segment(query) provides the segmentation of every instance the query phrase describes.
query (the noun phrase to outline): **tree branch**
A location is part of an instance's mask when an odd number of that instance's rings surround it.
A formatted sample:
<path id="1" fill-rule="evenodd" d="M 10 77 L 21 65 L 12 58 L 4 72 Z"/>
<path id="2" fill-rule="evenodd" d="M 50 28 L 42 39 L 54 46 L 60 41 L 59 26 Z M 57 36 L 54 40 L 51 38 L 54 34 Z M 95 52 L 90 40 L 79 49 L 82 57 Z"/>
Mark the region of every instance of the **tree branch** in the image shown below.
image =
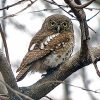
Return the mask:
<path id="1" fill-rule="evenodd" d="M 6 41 L 5 34 L 3 30 L 2 29 L 1 24 L 0 26 L 0 32 L 2 37 L 3 43 L 5 48 L 6 56 L 9 62 L 10 62 L 8 49 Z"/>
<path id="2" fill-rule="evenodd" d="M 22 92 L 23 93 L 31 97 L 36 100 L 37 100 L 43 97 L 56 87 L 58 85 L 62 82 L 69 76 L 76 71 L 92 63 L 92 61 L 90 56 L 89 54 L 87 59 L 84 57 L 85 58 L 81 57 L 80 56 L 80 52 L 82 51 L 79 51 L 75 54 L 67 61 L 62 65 L 61 65 L 59 69 L 50 75 L 39 80 L 39 81 L 32 85 L 28 87 L 21 87 L 20 89 Z M 100 59 L 100 45 L 99 47 L 91 48 L 91 52 L 95 55 L 94 56 L 98 62 Z"/>
<path id="3" fill-rule="evenodd" d="M 11 69 L 11 67 L 8 61 L 1 50 L 0 51 L 0 70 L 3 76 L 5 82 L 12 88 L 16 90 L 18 90 L 18 88 L 15 78 Z M 9 95 L 12 95 L 12 93 L 8 88 Z"/>
<path id="4" fill-rule="evenodd" d="M 79 8 L 84 8 L 91 4 L 93 2 L 97 0 L 91 0 L 84 4 L 80 5 L 78 5 L 78 4 L 73 1 L 75 0 L 71 0 L 70 3 L 73 7 L 77 8 L 81 9 Z"/>
<path id="5" fill-rule="evenodd" d="M 87 55 L 90 54 L 92 61 L 93 64 L 99 77 L 100 77 L 100 73 L 96 64 L 95 60 L 96 60 L 94 56 L 91 51 L 91 50 L 88 49 L 91 47 L 91 46 L 89 42 L 89 38 L 90 40 L 89 36 L 89 32 L 87 23 L 86 19 L 86 15 L 83 9 L 82 8 L 80 9 L 74 7 L 70 0 L 64 0 L 69 6 L 70 8 L 71 6 L 71 9 L 77 18 L 80 24 L 81 34 L 81 55 L 79 56 L 85 56 L 87 60 Z M 80 0 L 74 0 L 77 5 L 81 5 L 81 4 Z"/>
<path id="6" fill-rule="evenodd" d="M 82 51 L 79 51 L 75 54 L 67 61 L 62 65 L 61 65 L 59 69 L 50 75 L 39 80 L 39 81 L 32 85 L 28 87 L 21 87 L 19 88 L 21 92 L 25 94 L 26 95 L 27 95 L 36 100 L 41 98 L 45 96 L 47 94 L 58 85 L 62 82 L 69 76 L 73 73 L 81 68 L 82 68 L 92 63 L 92 61 L 90 56 L 89 54 L 87 60 L 84 56 L 84 59 L 81 55 L 80 57 L 80 52 Z M 0 50 L 0 70 L 2 73 L 6 83 L 12 87 L 13 89 L 18 90 L 18 88 L 14 77 L 11 68 L 10 70 L 10 66 L 7 60 L 4 56 L 4 55 Z M 90 49 L 94 56 L 97 62 L 98 61 L 100 60 L 100 45 L 99 47 L 91 48 Z M 17 97 L 15 96 L 13 97 L 11 98 L 13 98 Z M 12 96 L 12 94 L 9 95 Z"/>

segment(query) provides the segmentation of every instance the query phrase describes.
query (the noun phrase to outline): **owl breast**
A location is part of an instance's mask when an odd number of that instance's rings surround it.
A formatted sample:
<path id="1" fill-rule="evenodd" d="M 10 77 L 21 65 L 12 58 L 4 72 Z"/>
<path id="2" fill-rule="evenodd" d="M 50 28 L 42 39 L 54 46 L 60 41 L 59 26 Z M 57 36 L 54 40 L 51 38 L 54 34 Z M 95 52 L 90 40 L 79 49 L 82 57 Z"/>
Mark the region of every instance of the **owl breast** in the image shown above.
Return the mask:
<path id="1" fill-rule="evenodd" d="M 49 66 L 51 69 L 52 67 L 56 67 L 66 61 L 65 60 L 67 60 L 71 55 L 72 54 L 72 49 L 73 47 L 70 47 L 67 43 L 65 43 L 66 44 L 62 43 L 62 44 L 56 47 L 56 49 L 54 51 L 52 51 L 50 55 L 48 55 L 45 59 L 44 63 L 46 66 Z M 64 44 L 64 45 L 63 45 Z"/>
<path id="2" fill-rule="evenodd" d="M 41 50 L 50 50 L 51 52 L 40 60 L 34 63 L 36 64 L 33 64 L 34 68 L 33 66 L 33 71 L 36 70 L 34 71 L 38 71 L 42 73 L 49 69 L 50 68 L 58 67 L 58 65 L 63 64 L 61 63 L 65 62 L 65 60 L 69 59 L 69 58 L 71 55 L 73 50 L 74 40 L 70 38 L 72 38 L 74 37 L 70 35 L 70 32 L 69 35 L 67 34 L 68 35 L 64 34 L 57 33 L 52 35 L 51 35 L 44 39 L 45 40 L 41 42 L 40 47 Z"/>
<path id="3" fill-rule="evenodd" d="M 62 41 L 61 40 L 61 39 L 64 40 L 62 38 L 63 36 L 62 35 L 60 36 L 59 35 L 59 32 L 58 35 L 57 34 L 56 37 L 58 36 L 58 38 L 59 36 L 60 38 L 59 40 L 57 38 L 55 39 L 55 36 L 51 36 L 52 37 L 53 37 L 52 39 L 51 37 L 51 41 L 53 40 L 58 40 L 59 41 L 54 41 L 50 43 L 52 44 L 51 45 L 49 43 L 50 39 L 49 39 L 47 38 L 44 43 L 50 46 L 51 46 L 51 47 L 50 47 L 52 51 L 49 55 L 45 57 L 43 63 L 46 67 L 44 68 L 48 68 L 46 69 L 56 67 L 64 62 L 65 62 L 65 60 L 69 59 L 70 55 L 71 56 L 73 49 L 73 43 L 74 45 L 73 41 L 70 41 L 73 39 L 69 39 L 64 36 L 65 39 L 67 41 Z M 52 45 L 53 45 L 55 46 L 53 47 Z"/>

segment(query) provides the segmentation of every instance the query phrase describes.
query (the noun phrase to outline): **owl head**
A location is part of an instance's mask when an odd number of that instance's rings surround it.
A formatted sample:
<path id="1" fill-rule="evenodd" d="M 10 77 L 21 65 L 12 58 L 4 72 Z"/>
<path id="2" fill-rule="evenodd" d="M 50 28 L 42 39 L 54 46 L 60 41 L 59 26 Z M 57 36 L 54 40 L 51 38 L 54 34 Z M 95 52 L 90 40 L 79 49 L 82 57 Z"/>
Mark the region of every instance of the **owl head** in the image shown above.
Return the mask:
<path id="1" fill-rule="evenodd" d="M 73 26 L 71 21 L 72 20 L 67 17 L 68 16 L 63 15 L 56 14 L 52 15 L 46 18 L 42 26 L 42 29 L 46 29 L 44 30 L 52 32 L 54 33 L 58 33 L 69 32 L 73 32 Z"/>

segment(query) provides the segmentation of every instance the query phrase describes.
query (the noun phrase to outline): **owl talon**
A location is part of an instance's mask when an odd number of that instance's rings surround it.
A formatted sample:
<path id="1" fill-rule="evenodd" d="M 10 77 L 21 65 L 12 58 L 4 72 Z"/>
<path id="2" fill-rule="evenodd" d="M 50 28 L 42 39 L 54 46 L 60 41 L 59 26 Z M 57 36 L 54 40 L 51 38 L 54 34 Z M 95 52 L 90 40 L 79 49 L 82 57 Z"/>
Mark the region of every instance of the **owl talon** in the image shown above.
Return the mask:
<path id="1" fill-rule="evenodd" d="M 46 74 L 42 74 L 41 77 L 46 77 L 47 76 L 47 72 Z"/>
<path id="2" fill-rule="evenodd" d="M 41 77 L 45 77 L 51 74 L 56 70 L 59 68 L 57 67 L 53 67 L 55 68 L 51 68 L 47 69 L 46 73 L 47 72 L 46 74 L 42 74 Z"/>

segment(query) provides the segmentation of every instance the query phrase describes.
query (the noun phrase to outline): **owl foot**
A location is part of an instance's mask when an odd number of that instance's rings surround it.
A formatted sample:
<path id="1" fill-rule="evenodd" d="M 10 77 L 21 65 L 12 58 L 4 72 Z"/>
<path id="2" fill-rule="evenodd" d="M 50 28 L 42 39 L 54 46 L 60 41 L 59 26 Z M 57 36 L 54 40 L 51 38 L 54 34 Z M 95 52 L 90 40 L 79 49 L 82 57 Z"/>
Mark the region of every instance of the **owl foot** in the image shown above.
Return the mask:
<path id="1" fill-rule="evenodd" d="M 55 68 L 50 68 L 46 70 L 46 74 L 42 74 L 41 78 L 42 77 L 45 77 L 51 74 L 56 70 L 59 68 L 57 67 L 53 67 Z"/>

